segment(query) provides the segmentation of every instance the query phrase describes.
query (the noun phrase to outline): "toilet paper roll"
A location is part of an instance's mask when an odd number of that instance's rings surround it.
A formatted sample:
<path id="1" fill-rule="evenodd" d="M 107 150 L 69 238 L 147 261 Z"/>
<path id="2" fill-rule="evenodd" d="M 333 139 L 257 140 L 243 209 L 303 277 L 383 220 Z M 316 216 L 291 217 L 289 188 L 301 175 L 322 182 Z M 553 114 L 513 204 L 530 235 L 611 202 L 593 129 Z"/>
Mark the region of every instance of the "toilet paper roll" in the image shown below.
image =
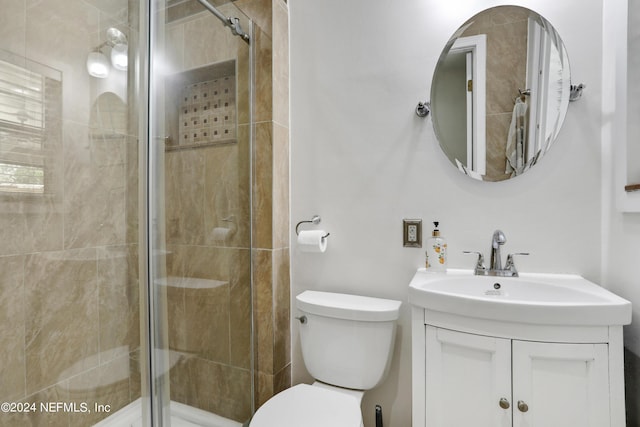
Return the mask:
<path id="1" fill-rule="evenodd" d="M 305 252 L 309 252 L 322 253 L 326 251 L 327 247 L 327 243 L 328 239 L 325 237 L 328 233 L 323 230 L 304 230 L 299 232 L 297 240 L 298 245 L 301 251 Z"/>
<path id="2" fill-rule="evenodd" d="M 229 228 L 221 227 L 215 227 L 212 232 L 212 236 L 214 241 L 220 241 L 224 242 L 228 238 L 230 234 L 230 230 Z"/>

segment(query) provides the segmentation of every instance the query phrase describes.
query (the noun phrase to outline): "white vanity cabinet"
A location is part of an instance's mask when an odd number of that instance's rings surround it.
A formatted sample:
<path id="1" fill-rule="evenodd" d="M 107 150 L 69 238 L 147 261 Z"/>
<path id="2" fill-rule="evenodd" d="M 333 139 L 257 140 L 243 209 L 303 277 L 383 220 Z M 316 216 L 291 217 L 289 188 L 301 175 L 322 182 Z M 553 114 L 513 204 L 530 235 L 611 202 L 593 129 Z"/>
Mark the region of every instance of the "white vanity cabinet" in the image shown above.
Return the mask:
<path id="1" fill-rule="evenodd" d="M 609 427 L 608 356 L 608 344 L 548 343 L 507 339 L 466 333 L 425 325 L 425 427 L 461 426 L 488 427 Z"/>
<path id="2" fill-rule="evenodd" d="M 529 273 L 514 277 L 477 276 L 467 270 L 449 270 L 443 274 L 434 274 L 419 268 L 409 285 L 409 299 L 412 309 L 412 427 L 625 427 L 623 327 L 631 322 L 631 303 L 578 275 Z"/>

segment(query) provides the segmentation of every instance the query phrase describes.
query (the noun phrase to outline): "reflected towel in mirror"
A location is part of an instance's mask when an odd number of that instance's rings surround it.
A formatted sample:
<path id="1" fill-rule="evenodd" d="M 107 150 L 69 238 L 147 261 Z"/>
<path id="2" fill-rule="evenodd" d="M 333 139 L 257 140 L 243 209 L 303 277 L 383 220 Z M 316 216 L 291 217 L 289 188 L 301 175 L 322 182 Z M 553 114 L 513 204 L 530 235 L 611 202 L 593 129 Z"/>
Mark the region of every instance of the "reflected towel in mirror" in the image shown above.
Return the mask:
<path id="1" fill-rule="evenodd" d="M 508 134 L 506 148 L 506 166 L 505 173 L 515 176 L 521 174 L 524 170 L 525 161 L 524 163 L 526 132 L 527 127 L 526 122 L 527 104 L 520 97 L 516 98 Z"/>

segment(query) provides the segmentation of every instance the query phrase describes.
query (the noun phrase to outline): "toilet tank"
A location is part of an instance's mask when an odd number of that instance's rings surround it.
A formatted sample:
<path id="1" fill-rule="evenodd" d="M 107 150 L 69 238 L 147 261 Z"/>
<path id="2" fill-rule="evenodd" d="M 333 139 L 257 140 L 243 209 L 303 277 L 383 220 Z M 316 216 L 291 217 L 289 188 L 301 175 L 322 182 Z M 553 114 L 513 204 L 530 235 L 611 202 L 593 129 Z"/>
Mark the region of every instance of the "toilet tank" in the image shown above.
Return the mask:
<path id="1" fill-rule="evenodd" d="M 400 301 L 345 294 L 311 291 L 306 291 L 296 296 L 296 305 L 300 313 L 304 318 L 300 325 L 300 337 L 303 356 L 306 368 L 313 377 L 323 382 L 342 387 L 361 390 L 368 390 L 379 384 L 385 378 L 392 357 L 397 319 L 399 315 Z"/>

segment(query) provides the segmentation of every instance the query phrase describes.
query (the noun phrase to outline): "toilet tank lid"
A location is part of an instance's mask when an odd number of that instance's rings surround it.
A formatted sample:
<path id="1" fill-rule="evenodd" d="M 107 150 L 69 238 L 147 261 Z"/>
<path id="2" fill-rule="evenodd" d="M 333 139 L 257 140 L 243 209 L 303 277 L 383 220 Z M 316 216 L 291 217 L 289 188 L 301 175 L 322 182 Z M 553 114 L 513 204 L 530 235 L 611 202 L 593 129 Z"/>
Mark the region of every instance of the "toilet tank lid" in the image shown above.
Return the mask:
<path id="1" fill-rule="evenodd" d="M 304 312 L 328 317 L 351 320 L 364 321 L 392 321 L 397 319 L 399 315 L 400 301 L 355 295 L 307 290 L 296 296 L 297 308 Z"/>

